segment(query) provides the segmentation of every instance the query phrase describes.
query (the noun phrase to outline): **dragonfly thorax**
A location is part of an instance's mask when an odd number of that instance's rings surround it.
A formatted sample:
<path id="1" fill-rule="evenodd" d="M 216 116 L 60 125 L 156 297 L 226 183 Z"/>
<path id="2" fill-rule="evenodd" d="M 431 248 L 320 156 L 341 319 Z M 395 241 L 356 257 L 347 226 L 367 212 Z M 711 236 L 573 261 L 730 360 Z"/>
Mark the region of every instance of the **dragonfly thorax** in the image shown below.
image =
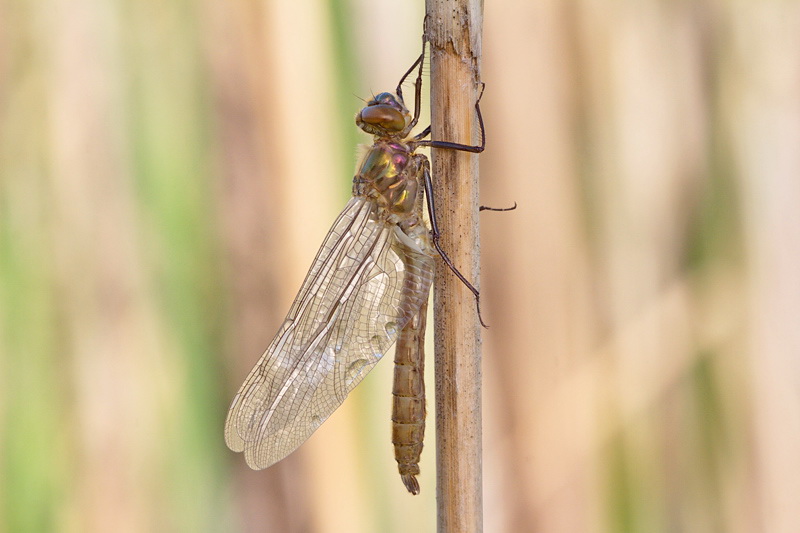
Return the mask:
<path id="1" fill-rule="evenodd" d="M 419 179 L 419 167 L 417 159 L 408 146 L 398 142 L 385 141 L 375 143 L 365 155 L 354 178 L 354 194 L 375 197 L 379 205 L 393 214 L 404 215 L 412 212 L 420 192 Z"/>

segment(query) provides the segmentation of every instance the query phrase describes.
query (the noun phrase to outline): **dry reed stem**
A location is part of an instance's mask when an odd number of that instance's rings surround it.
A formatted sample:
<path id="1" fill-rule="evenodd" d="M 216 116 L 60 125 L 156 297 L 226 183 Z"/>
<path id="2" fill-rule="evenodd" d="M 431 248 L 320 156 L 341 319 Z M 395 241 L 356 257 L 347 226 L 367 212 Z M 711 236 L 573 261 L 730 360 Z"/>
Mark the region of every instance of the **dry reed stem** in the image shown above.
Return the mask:
<path id="1" fill-rule="evenodd" d="M 439 532 L 480 532 L 482 527 L 481 385 L 480 328 L 473 295 L 447 268 L 443 262 L 438 262 L 434 290 L 435 339 L 437 482 L 438 527 Z M 457 1 L 427 0 L 426 34 L 431 54 L 431 107 L 432 139 L 468 144 L 479 142 L 475 105 L 480 79 L 478 71 L 482 10 L 479 1 Z M 450 150 L 433 149 L 432 154 L 434 194 L 442 245 L 455 264 L 467 278 L 476 285 L 479 273 L 478 194 L 478 155 Z"/>

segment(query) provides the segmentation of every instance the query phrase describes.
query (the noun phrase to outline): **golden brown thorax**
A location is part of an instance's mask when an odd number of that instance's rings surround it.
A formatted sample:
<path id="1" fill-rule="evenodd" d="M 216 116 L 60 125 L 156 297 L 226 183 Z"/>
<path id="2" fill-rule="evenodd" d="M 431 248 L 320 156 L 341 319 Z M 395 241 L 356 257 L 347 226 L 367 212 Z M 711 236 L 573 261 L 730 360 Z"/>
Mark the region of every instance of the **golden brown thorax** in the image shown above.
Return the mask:
<path id="1" fill-rule="evenodd" d="M 354 180 L 354 193 L 362 195 L 375 196 L 380 206 L 385 208 L 392 213 L 400 215 L 411 214 L 419 193 L 419 186 L 417 177 L 419 172 L 415 158 L 406 145 L 396 142 L 379 142 L 372 146 L 363 159 Z"/>

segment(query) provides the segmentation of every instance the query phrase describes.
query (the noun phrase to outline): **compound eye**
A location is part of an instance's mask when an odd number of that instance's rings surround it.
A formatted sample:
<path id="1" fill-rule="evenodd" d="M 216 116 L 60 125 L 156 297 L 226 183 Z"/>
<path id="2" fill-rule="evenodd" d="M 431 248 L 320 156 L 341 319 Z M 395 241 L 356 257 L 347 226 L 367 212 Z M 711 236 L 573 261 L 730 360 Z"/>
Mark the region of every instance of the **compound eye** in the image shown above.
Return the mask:
<path id="1" fill-rule="evenodd" d="M 389 105 L 379 104 L 366 107 L 362 110 L 360 115 L 361 119 L 364 123 L 384 129 L 388 131 L 402 131 L 405 126 L 405 121 L 402 113 Z"/>

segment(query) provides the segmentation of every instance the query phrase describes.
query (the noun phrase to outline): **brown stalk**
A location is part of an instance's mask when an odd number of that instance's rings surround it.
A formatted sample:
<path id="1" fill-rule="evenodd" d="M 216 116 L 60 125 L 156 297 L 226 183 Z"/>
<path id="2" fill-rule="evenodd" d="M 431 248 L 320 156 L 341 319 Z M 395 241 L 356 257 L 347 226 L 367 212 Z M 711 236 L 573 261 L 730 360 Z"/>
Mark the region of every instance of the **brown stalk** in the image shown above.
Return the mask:
<path id="1" fill-rule="evenodd" d="M 473 294 L 439 260 L 434 284 L 435 378 L 438 532 L 481 532 L 482 528 L 481 383 L 480 328 Z M 431 62 L 431 107 L 432 139 L 475 145 L 480 142 L 475 105 L 480 85 L 479 66 L 482 24 L 482 3 L 478 0 L 427 0 L 425 34 L 430 46 Z M 479 270 L 478 195 L 478 155 L 446 149 L 432 149 L 433 189 L 442 246 L 462 273 L 477 286 Z"/>

